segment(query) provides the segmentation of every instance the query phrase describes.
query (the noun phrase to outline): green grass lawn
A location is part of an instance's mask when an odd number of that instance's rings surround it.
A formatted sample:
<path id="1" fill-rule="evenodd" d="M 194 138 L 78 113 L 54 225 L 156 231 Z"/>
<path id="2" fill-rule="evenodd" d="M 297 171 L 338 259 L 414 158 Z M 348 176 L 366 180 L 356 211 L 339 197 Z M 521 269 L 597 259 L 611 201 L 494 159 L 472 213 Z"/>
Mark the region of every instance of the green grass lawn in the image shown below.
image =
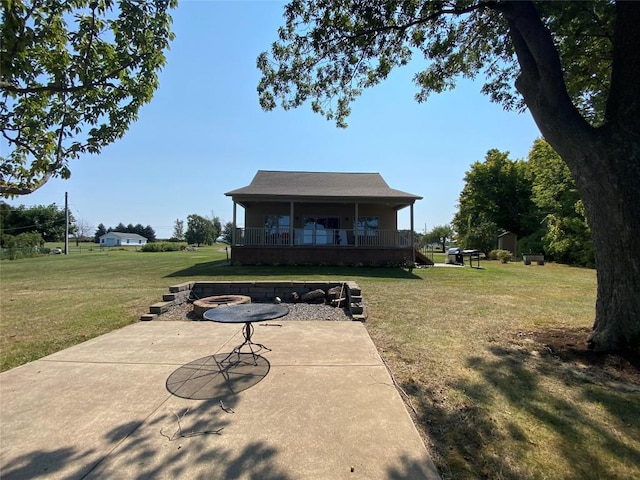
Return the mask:
<path id="1" fill-rule="evenodd" d="M 2 371 L 139 320 L 151 304 L 160 300 L 168 286 L 194 280 L 290 279 L 355 280 L 361 285 L 369 316 L 366 327 L 416 413 L 414 419 L 444 479 L 640 479 L 640 392 L 624 385 L 608 383 L 585 367 L 560 361 L 540 344 L 538 334 L 553 331 L 573 332 L 584 339 L 593 321 L 596 283 L 595 271 L 552 264 L 541 266 L 482 261 L 482 269 L 459 268 L 399 269 L 309 267 L 227 267 L 224 246 L 217 245 L 190 252 L 144 253 L 135 251 L 88 249 L 64 255 L 1 262 L 0 267 L 0 325 Z"/>

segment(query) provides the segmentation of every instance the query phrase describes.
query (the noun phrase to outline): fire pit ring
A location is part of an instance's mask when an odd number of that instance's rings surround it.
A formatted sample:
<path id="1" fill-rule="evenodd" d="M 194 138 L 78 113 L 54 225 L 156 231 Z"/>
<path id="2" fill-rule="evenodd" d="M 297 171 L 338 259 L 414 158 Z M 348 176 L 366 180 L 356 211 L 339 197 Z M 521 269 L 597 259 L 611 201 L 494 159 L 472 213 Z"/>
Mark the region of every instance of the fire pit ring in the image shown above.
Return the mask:
<path id="1" fill-rule="evenodd" d="M 251 297 L 243 295 L 219 295 L 217 296 L 212 296 L 199 299 L 193 302 L 193 313 L 202 319 L 205 312 L 208 310 L 222 306 L 237 305 L 251 303 Z"/>

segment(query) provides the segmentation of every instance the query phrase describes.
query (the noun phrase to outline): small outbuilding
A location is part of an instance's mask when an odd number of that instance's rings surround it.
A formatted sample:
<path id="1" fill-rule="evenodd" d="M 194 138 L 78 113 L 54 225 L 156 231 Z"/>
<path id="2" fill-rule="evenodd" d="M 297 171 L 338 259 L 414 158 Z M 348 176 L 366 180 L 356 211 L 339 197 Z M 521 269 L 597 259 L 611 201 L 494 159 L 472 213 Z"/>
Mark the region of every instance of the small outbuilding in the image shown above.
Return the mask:
<path id="1" fill-rule="evenodd" d="M 515 259 L 517 255 L 517 235 L 511 232 L 506 231 L 499 235 L 498 240 L 498 248 L 504 250 L 510 251 Z"/>
<path id="2" fill-rule="evenodd" d="M 99 237 L 101 247 L 131 246 L 137 246 L 135 247 L 146 245 L 147 241 L 147 238 L 134 233 L 109 232 Z"/>

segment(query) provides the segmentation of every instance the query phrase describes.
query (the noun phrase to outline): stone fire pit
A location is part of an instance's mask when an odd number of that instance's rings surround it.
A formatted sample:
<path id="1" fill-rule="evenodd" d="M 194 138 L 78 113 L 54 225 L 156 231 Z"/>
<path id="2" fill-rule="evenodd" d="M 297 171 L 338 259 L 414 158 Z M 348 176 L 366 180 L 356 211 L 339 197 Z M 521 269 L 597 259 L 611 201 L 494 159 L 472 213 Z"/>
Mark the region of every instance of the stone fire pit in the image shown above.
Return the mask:
<path id="1" fill-rule="evenodd" d="M 225 306 L 243 304 L 251 303 L 251 297 L 243 295 L 219 295 L 217 296 L 211 296 L 196 300 L 193 303 L 193 313 L 199 318 L 203 318 L 204 313 L 209 310 L 221 306 Z"/>

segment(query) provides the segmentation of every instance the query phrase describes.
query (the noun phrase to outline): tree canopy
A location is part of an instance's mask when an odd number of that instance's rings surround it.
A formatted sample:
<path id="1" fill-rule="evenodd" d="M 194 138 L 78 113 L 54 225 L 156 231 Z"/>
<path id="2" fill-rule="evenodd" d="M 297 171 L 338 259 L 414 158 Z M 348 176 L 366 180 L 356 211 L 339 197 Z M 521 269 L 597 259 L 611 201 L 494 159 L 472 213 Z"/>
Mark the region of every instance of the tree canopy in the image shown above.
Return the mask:
<path id="1" fill-rule="evenodd" d="M 29 207 L 22 205 L 16 206 L 12 206 L 4 202 L 0 202 L 0 228 L 3 243 L 8 236 L 16 236 L 27 233 L 35 233 L 39 234 L 44 242 L 50 242 L 63 241 L 65 233 L 65 209 L 54 204 L 48 205 L 38 205 Z M 75 230 L 73 214 L 69 213 L 69 233 L 74 233 Z"/>
<path id="2" fill-rule="evenodd" d="M 187 229 L 185 233 L 185 240 L 190 244 L 195 244 L 199 246 L 202 244 L 210 245 L 214 243 L 216 238 L 220 235 L 221 227 L 220 221 L 218 217 L 213 217 L 213 219 L 209 219 L 203 216 L 195 214 L 192 214 L 187 217 Z"/>
<path id="3" fill-rule="evenodd" d="M 529 154 L 527 164 L 529 176 L 532 180 L 531 192 L 533 202 L 538 210 L 536 214 L 540 225 L 544 227 L 542 234 L 542 242 L 545 253 L 557 261 L 573 265 L 594 266 L 595 261 L 590 229 L 586 219 L 584 205 L 579 195 L 574 181 L 567 166 L 549 144 L 542 139 L 536 139 Z"/>
<path id="4" fill-rule="evenodd" d="M 582 200 L 592 235 L 598 273 L 596 317 L 589 343 L 596 350 L 640 349 L 640 235 L 640 93 L 637 87 L 640 76 L 640 2 L 620 1 L 585 1 L 563 2 L 492 0 L 408 1 L 362 2 L 355 0 L 292 0 L 284 7 L 284 22 L 270 51 L 261 53 L 256 62 L 263 75 L 258 86 L 260 106 L 269 111 L 279 105 L 285 109 L 304 105 L 345 127 L 351 104 L 363 90 L 384 81 L 394 68 L 409 64 L 413 57 L 423 57 L 414 78 L 417 88 L 416 99 L 423 102 L 431 94 L 453 88 L 458 78 L 484 77 L 482 91 L 508 109 L 528 109 L 545 139 L 567 164 Z"/>
<path id="5" fill-rule="evenodd" d="M 426 67 L 415 74 L 416 99 L 422 103 L 431 94 L 453 89 L 458 78 L 484 77 L 482 91 L 509 109 L 525 109 L 525 102 L 514 85 L 521 72 L 515 52 L 510 21 L 519 8 L 532 9 L 529 5 L 517 8 L 508 1 L 410 1 L 362 2 L 355 0 L 296 0 L 287 4 L 284 10 L 285 24 L 278 31 L 278 41 L 274 42 L 270 51 L 260 54 L 257 64 L 263 75 L 258 87 L 261 107 L 269 111 L 279 105 L 285 109 L 296 108 L 310 101 L 312 109 L 344 128 L 351 104 L 366 89 L 384 81 L 394 68 L 407 65 L 416 57 L 427 59 Z M 536 14 L 552 35 L 562 64 L 568 92 L 575 104 L 593 124 L 601 122 L 609 89 L 610 59 L 612 55 L 615 6 L 610 2 L 587 1 L 577 2 L 536 2 Z"/>
<path id="6" fill-rule="evenodd" d="M 68 1 L 2 0 L 2 23 L 0 27 L 0 126 L 2 141 L 9 149 L 2 148 L 0 175 L 0 194 L 9 197 L 33 192 L 53 177 L 68 178 L 71 173 L 69 161 L 85 154 L 97 154 L 107 145 L 122 137 L 136 118 L 140 107 L 150 101 L 158 85 L 158 72 L 165 63 L 165 51 L 173 37 L 170 28 L 169 10 L 177 5 L 177 0 L 80 0 Z"/>
<path id="7" fill-rule="evenodd" d="M 447 224 L 448 225 L 438 225 L 433 227 L 429 232 L 422 236 L 420 242 L 422 245 L 438 243 L 441 248 L 443 253 L 445 251 L 447 242 L 451 240 L 454 234 L 454 230 L 452 226 Z"/>
<path id="8" fill-rule="evenodd" d="M 517 235 L 519 253 L 544 253 L 547 259 L 573 265 L 594 266 L 593 244 L 585 216 L 585 210 L 567 166 L 548 143 L 540 138 L 535 140 L 526 161 L 509 159 L 508 153 L 492 149 L 487 153 L 483 162 L 474 162 L 464 178 L 465 184 L 459 198 L 458 208 L 453 221 L 457 235 L 457 243 L 466 248 L 477 248 L 486 252 L 496 247 L 497 236 L 506 230 Z"/>
<path id="9" fill-rule="evenodd" d="M 459 244 L 469 248 L 478 248 L 486 253 L 495 247 L 495 240 L 501 231 L 509 231 L 521 238 L 530 234 L 537 225 L 536 219 L 532 217 L 533 205 L 531 187 L 531 181 L 527 175 L 527 163 L 509 159 L 508 153 L 493 149 L 487 152 L 484 162 L 474 162 L 464 178 L 465 184 L 459 198 L 458 209 L 453 221 Z"/>

